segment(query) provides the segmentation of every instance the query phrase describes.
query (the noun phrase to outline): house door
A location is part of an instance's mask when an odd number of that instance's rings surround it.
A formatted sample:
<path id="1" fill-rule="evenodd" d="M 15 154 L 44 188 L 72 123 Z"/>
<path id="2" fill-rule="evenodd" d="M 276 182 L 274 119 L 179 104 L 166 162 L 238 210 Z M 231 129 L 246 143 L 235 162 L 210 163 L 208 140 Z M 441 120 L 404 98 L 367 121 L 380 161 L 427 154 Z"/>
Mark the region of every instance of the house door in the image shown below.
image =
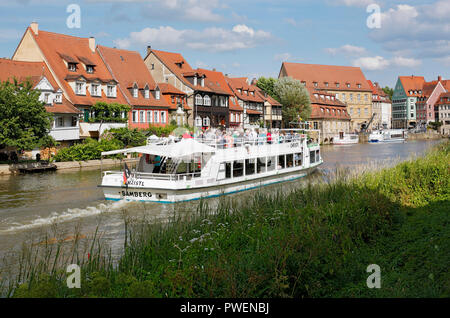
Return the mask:
<path id="1" fill-rule="evenodd" d="M 88 122 L 89 121 L 90 111 L 87 109 L 85 109 L 84 112 L 84 122 Z"/>

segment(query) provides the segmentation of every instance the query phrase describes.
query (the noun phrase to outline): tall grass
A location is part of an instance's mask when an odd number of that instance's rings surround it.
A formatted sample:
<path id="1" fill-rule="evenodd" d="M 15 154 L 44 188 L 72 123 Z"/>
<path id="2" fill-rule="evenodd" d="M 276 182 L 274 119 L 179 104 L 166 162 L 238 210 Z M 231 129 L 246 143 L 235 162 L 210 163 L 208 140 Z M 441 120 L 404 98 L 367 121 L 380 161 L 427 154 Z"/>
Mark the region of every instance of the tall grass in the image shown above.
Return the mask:
<path id="1" fill-rule="evenodd" d="M 10 290 L 10 295 L 16 297 L 42 296 L 47 297 L 320 297 L 332 295 L 343 286 L 351 284 L 357 275 L 348 274 L 348 264 L 355 264 L 358 251 L 370 248 L 383 238 L 387 238 L 405 219 L 405 214 L 438 202 L 450 202 L 450 142 L 445 142 L 423 157 L 401 163 L 394 167 L 356 176 L 342 171 L 337 173 L 333 182 L 310 185 L 292 190 L 289 194 L 278 191 L 272 194 L 256 192 L 251 200 L 241 202 L 225 197 L 214 208 L 205 201 L 200 202 L 195 214 L 175 214 L 169 222 L 156 224 L 148 220 L 126 220 L 126 236 L 123 255 L 116 264 L 102 249 L 95 238 L 90 248 L 92 257 L 88 260 L 78 258 L 74 248 L 72 258 L 54 262 L 59 256 L 58 244 L 50 251 L 58 257 L 50 258 L 48 250 L 38 262 L 34 253 L 24 255 L 20 276 Z M 81 289 L 68 289 L 65 284 L 65 273 L 57 267 L 71 262 L 80 263 L 82 271 Z"/>

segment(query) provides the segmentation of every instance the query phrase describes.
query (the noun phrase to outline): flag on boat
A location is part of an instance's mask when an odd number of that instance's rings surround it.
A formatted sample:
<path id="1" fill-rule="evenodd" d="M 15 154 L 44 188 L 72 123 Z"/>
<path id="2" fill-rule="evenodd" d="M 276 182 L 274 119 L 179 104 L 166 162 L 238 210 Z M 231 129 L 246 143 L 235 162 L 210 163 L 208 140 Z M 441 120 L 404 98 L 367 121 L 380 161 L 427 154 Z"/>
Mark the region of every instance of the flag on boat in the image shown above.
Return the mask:
<path id="1" fill-rule="evenodd" d="M 131 173 L 126 163 L 124 163 L 123 181 L 123 184 L 126 185 L 127 185 L 128 178 L 130 177 Z"/>

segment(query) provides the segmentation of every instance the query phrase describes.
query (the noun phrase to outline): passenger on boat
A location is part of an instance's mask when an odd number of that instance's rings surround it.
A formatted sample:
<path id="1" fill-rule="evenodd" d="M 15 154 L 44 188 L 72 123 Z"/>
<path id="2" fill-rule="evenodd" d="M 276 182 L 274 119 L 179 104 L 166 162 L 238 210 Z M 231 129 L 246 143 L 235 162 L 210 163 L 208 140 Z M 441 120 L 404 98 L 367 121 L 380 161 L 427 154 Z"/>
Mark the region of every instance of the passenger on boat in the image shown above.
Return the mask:
<path id="1" fill-rule="evenodd" d="M 157 157 L 156 155 L 153 161 L 154 166 L 153 173 L 158 173 L 160 172 L 161 164 L 161 158 L 158 154 Z"/>

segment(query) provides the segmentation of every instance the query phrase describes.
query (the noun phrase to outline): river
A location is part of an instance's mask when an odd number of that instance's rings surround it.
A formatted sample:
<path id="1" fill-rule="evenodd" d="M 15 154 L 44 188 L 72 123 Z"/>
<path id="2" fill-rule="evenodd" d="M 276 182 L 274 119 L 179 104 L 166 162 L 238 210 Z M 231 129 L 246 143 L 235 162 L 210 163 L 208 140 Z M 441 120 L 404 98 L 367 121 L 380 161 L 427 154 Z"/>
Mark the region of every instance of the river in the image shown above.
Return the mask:
<path id="1" fill-rule="evenodd" d="M 79 229 L 82 234 L 88 236 L 93 234 L 98 226 L 100 231 L 115 255 L 119 255 L 123 245 L 124 235 L 124 215 L 153 217 L 157 220 L 163 220 L 168 218 L 176 207 L 172 205 L 150 204 L 118 202 L 113 203 L 104 201 L 102 190 L 96 186 L 100 183 L 101 175 L 99 169 L 82 169 L 84 170 L 60 171 L 45 173 L 0 177 L 0 258 L 10 257 L 11 253 L 20 250 L 22 244 L 40 241 L 46 233 L 48 238 L 56 237 L 69 238 Z M 360 144 L 344 146 L 335 146 L 327 145 L 322 147 L 322 156 L 325 162 L 318 171 L 326 174 L 338 167 L 354 167 L 363 166 L 368 167 L 385 166 L 422 154 L 432 145 L 440 141 L 410 141 L 403 143 L 379 144 Z M 180 209 L 189 213 L 199 202 L 184 203 Z M 232 196 L 252 196 L 252 190 Z M 311 178 L 306 178 L 292 183 L 301 184 L 307 182 Z M 272 191 L 280 185 L 265 187 L 266 191 Z M 283 191 L 296 185 L 291 183 L 291 187 L 283 187 Z"/>

